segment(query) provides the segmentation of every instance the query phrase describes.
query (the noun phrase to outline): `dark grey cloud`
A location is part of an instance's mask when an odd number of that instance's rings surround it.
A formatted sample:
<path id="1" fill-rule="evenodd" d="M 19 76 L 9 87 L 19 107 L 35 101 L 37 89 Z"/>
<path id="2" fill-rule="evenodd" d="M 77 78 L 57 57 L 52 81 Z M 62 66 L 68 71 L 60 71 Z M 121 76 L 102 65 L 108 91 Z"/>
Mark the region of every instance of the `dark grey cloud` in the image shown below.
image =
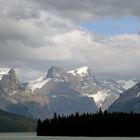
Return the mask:
<path id="1" fill-rule="evenodd" d="M 15 0 L 11 1 L 7 0 L 1 0 L 1 4 L 0 8 L 4 14 L 10 17 L 20 19 L 27 19 L 38 18 L 40 9 L 41 10 L 48 11 L 57 15 L 64 17 L 68 19 L 74 20 L 78 22 L 81 21 L 90 20 L 94 20 L 97 18 L 105 16 L 111 16 L 115 18 L 118 18 L 124 16 L 140 16 L 140 1 L 138 0 Z"/>
<path id="2" fill-rule="evenodd" d="M 38 16 L 38 6 L 33 2 L 28 1 L 28 2 L 24 0 L 11 0 L 13 1 L 7 0 L 0 0 L 0 15 L 4 17 L 6 16 L 7 17 L 17 19 L 28 19 L 37 18 Z"/>
<path id="3" fill-rule="evenodd" d="M 138 0 L 69 0 L 20 0 L 15 0 L 11 1 L 7 0 L 1 0 L 0 3 L 1 3 L 0 8 L 3 14 L 4 14 L 10 17 L 20 19 L 27 19 L 38 18 L 40 9 L 41 10 L 50 11 L 51 13 L 55 13 L 56 15 L 60 15 L 63 17 L 74 20 L 74 19 L 78 21 L 80 19 L 84 21 L 87 20 L 93 20 L 96 18 L 106 16 L 120 17 L 125 16 L 131 16 L 129 15 L 136 16 L 140 17 L 140 1 Z"/>

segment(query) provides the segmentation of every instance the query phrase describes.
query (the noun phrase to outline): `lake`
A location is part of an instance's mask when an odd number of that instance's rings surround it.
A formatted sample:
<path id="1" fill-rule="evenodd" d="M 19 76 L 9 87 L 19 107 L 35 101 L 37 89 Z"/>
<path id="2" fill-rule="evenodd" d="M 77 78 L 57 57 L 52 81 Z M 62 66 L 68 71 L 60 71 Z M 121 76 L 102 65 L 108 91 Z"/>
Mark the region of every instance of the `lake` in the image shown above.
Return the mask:
<path id="1" fill-rule="evenodd" d="M 104 137 L 100 138 L 92 137 L 38 137 L 37 138 L 36 133 L 0 133 L 0 140 L 139 140 L 140 138 L 126 138 L 116 137 L 118 138 L 112 137 Z"/>

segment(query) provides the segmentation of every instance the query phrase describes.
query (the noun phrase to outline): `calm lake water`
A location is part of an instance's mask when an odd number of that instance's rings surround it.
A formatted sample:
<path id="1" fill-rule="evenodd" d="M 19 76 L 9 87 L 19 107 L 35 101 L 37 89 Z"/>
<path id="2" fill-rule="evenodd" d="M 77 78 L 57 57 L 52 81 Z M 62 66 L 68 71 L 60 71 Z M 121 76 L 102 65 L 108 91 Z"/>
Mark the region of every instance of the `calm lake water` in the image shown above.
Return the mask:
<path id="1" fill-rule="evenodd" d="M 38 137 L 37 138 L 36 133 L 0 133 L 0 140 L 140 140 L 140 138 L 124 138 L 118 137 L 119 138 L 112 137 L 108 137 L 110 138 L 106 137 L 101 138 L 91 137 Z"/>

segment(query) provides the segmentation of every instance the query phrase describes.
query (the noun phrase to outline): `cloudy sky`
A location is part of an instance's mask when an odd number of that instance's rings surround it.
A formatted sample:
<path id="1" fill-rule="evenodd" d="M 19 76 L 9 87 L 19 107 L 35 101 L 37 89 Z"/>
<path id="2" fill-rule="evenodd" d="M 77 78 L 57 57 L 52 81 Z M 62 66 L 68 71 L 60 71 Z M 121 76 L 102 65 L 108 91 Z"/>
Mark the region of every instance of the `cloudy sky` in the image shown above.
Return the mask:
<path id="1" fill-rule="evenodd" d="M 43 73 L 46 73 L 49 68 L 54 65 L 60 66 L 67 70 L 75 68 L 84 65 L 88 65 L 93 71 L 96 77 L 100 79 L 108 78 L 117 79 L 125 79 L 133 77 L 140 78 L 140 5 L 140 0 L 0 0 L 0 67 L 14 67 L 22 80 L 29 79 L 33 79 L 39 76 Z"/>

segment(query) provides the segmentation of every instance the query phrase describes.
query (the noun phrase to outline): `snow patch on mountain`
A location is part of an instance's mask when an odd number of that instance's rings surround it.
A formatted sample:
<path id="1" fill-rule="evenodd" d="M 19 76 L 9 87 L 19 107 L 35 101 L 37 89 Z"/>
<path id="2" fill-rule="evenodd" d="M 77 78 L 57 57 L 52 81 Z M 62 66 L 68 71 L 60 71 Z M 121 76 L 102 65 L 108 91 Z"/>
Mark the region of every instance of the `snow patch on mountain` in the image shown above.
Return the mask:
<path id="1" fill-rule="evenodd" d="M 98 91 L 97 94 L 94 94 L 93 97 L 96 103 L 101 102 L 103 102 L 106 98 L 108 96 L 107 92 L 109 91 Z"/>
<path id="2" fill-rule="evenodd" d="M 110 89 L 112 92 L 120 94 L 124 92 L 126 90 L 119 84 L 118 83 L 118 82 L 114 80 L 107 80 L 105 81 L 101 81 L 101 85 L 103 89 Z"/>
<path id="3" fill-rule="evenodd" d="M 96 94 L 92 95 L 89 95 L 90 98 L 91 96 L 94 100 L 96 104 L 99 108 L 102 107 L 102 102 L 104 102 L 108 95 L 107 92 L 108 94 L 109 90 L 105 91 L 106 90 L 100 90 L 102 91 L 98 91 Z"/>
<path id="4" fill-rule="evenodd" d="M 113 94 L 110 89 L 106 90 L 101 90 L 97 92 L 97 93 L 92 95 L 88 95 L 88 97 L 92 97 L 93 98 L 95 102 L 99 109 L 100 107 L 104 112 L 107 108 L 108 110 L 108 108 L 113 102 L 119 98 L 119 95 L 115 94 L 116 93 Z"/>
<path id="5" fill-rule="evenodd" d="M 8 68 L 0 68 L 0 81 L 3 77 L 3 75 L 7 75 L 10 69 Z"/>
<path id="6" fill-rule="evenodd" d="M 120 85 L 126 90 L 127 90 L 132 87 L 136 85 L 138 81 L 135 80 L 137 79 L 131 79 L 127 80 L 123 80 L 117 81 L 119 85 Z"/>
<path id="7" fill-rule="evenodd" d="M 29 81 L 28 85 L 28 89 L 29 88 L 33 91 L 37 89 L 40 89 L 41 88 L 48 83 L 51 79 L 52 78 L 46 78 L 46 76 L 43 76 L 33 81 Z"/>
<path id="8" fill-rule="evenodd" d="M 81 67 L 77 69 L 72 70 L 67 73 L 70 73 L 74 75 L 74 76 L 78 75 L 82 77 L 85 76 L 89 75 L 88 74 L 88 70 L 89 70 L 88 66 L 85 66 Z"/>

